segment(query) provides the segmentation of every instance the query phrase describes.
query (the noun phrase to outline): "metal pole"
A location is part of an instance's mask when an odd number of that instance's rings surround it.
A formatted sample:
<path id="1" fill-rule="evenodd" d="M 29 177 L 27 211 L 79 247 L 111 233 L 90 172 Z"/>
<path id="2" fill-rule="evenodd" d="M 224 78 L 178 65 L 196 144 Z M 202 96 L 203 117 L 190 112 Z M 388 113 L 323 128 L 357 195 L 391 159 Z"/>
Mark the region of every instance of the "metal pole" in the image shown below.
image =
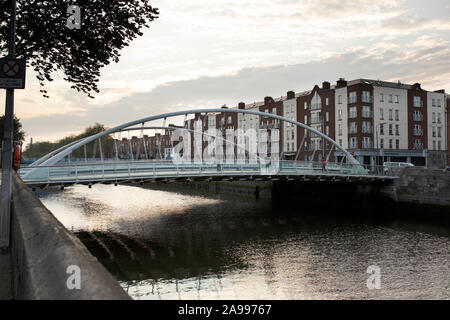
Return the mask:
<path id="1" fill-rule="evenodd" d="M 2 144 L 2 170 L 1 193 L 0 230 L 0 253 L 7 252 L 10 245 L 10 225 L 12 184 L 11 183 L 12 178 L 13 136 L 14 124 L 13 120 L 14 110 L 14 89 L 6 89 L 6 99 L 4 125 L 4 134 Z M 10 23 L 9 48 L 9 58 L 15 58 L 15 42 L 16 20 L 16 0 L 11 0 Z"/>

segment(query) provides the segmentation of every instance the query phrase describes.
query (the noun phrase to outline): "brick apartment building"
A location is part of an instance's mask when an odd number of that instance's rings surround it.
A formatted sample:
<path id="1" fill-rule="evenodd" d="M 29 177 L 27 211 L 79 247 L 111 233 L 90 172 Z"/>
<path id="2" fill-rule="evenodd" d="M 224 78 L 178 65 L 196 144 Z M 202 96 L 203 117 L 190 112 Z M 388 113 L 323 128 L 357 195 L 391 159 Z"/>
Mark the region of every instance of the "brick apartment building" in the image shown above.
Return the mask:
<path id="1" fill-rule="evenodd" d="M 444 167 L 450 164 L 450 141 L 449 118 L 450 98 L 444 90 L 430 91 L 424 90 L 419 83 L 411 84 L 365 79 L 347 81 L 341 78 L 334 85 L 325 80 L 321 86 L 316 85 L 310 90 L 297 93 L 290 91 L 281 98 L 264 97 L 264 101 L 247 104 L 240 102 L 236 108 L 257 111 L 279 115 L 303 123 L 325 134 L 349 151 L 363 164 L 381 164 L 386 161 L 409 162 L 419 166 Z M 193 119 L 186 120 L 185 126 L 193 130 L 207 132 L 212 135 L 218 135 L 229 141 L 233 139 L 234 146 L 228 143 L 216 147 L 215 154 L 220 153 L 227 154 L 227 148 L 234 148 L 235 159 L 241 157 L 252 148 L 244 132 L 249 129 L 265 129 L 269 156 L 271 151 L 278 151 L 282 159 L 291 159 L 320 161 L 324 157 L 330 161 L 342 161 L 343 153 L 319 136 L 304 129 L 269 117 L 237 113 L 218 113 L 205 115 L 195 114 Z M 148 150 L 156 150 L 158 144 L 166 148 L 171 148 L 169 132 L 164 135 L 144 138 L 144 141 L 149 141 Z M 202 141 L 196 152 L 203 151 L 209 143 Z M 195 149 L 193 138 L 191 144 L 193 158 Z M 133 140 L 132 149 L 138 148 L 138 144 Z M 276 137 L 280 144 L 271 146 Z M 232 136 L 235 130 L 239 131 L 237 136 Z M 277 131 L 278 137 L 273 136 Z"/>

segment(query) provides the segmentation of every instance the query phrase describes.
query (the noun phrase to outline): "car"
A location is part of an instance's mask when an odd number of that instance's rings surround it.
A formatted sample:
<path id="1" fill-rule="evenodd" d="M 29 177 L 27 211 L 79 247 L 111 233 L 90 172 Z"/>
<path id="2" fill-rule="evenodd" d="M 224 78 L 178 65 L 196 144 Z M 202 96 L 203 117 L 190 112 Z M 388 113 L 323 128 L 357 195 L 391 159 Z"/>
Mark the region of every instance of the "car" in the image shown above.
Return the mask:
<path id="1" fill-rule="evenodd" d="M 415 166 L 411 163 L 403 162 L 384 162 L 383 167 L 384 167 L 384 171 L 387 172 L 391 169 L 394 168 L 402 168 L 413 167 Z"/>

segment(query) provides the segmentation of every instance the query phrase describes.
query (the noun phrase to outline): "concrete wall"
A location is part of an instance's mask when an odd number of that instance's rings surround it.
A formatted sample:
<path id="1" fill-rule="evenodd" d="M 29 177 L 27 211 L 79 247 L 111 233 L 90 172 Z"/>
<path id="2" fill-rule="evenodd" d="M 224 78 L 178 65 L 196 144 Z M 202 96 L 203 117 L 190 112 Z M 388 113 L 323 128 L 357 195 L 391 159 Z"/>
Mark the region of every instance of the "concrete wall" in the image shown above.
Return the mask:
<path id="1" fill-rule="evenodd" d="M 419 168 L 406 168 L 398 171 L 399 179 L 395 180 L 391 186 L 385 187 L 381 190 L 382 193 L 398 202 L 410 202 L 422 204 L 435 205 L 450 206 L 450 172 L 448 171 Z"/>
<path id="2" fill-rule="evenodd" d="M 130 299 L 118 283 L 76 237 L 68 231 L 64 227 L 28 188 L 14 172 L 13 183 L 13 198 L 11 239 L 12 243 L 11 250 L 13 273 L 13 293 L 15 299 L 59 299 L 63 300 L 82 299 L 90 300 L 95 299 Z M 80 289 L 69 290 L 67 283 L 73 273 L 67 273 L 69 266 L 78 266 L 80 271 Z"/>

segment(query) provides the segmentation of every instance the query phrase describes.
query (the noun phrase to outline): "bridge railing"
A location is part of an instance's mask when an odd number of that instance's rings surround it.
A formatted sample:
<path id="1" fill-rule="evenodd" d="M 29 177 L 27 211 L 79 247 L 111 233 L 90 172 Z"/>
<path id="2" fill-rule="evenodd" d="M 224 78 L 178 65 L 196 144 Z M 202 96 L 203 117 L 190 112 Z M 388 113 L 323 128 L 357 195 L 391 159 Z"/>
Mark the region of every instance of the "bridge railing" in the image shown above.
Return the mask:
<path id="1" fill-rule="evenodd" d="M 71 183 L 97 181 L 118 181 L 130 179 L 141 179 L 201 176 L 232 176 L 237 175 L 250 176 L 305 175 L 377 176 L 392 176 L 391 172 L 382 167 L 355 165 L 351 164 L 327 163 L 323 166 L 322 162 L 294 161 L 285 160 L 281 161 L 272 161 L 268 160 L 263 163 L 257 162 L 203 163 L 187 162 L 175 163 L 171 161 L 147 161 L 122 161 L 116 162 L 112 161 L 91 163 L 79 163 L 33 167 L 27 167 L 20 169 L 19 173 L 25 182 L 29 184 L 36 183 Z"/>

